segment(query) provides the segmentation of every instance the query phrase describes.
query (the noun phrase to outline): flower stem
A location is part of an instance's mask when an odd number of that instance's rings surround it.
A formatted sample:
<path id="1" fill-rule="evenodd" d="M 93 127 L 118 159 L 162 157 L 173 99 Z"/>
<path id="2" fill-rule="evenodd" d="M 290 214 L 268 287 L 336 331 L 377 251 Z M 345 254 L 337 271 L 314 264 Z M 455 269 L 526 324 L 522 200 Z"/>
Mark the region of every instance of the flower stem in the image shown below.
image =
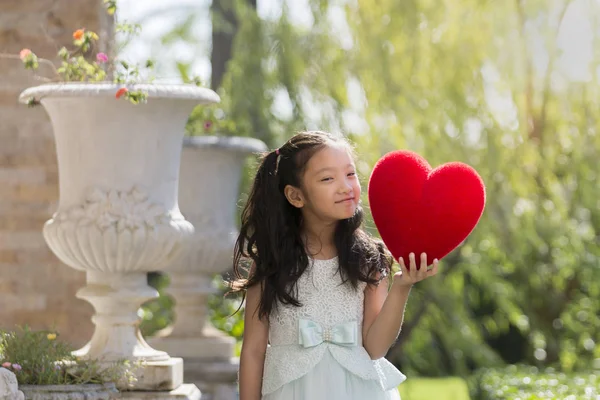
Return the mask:
<path id="1" fill-rule="evenodd" d="M 56 76 L 60 78 L 60 75 L 59 75 L 55 65 L 50 61 L 46 59 L 38 57 L 37 59 L 38 63 L 42 63 L 51 66 L 51 67 L 56 75 Z M 2 53 L 0 53 L 0 58 L 10 59 L 21 60 L 21 57 L 18 55 Z"/>

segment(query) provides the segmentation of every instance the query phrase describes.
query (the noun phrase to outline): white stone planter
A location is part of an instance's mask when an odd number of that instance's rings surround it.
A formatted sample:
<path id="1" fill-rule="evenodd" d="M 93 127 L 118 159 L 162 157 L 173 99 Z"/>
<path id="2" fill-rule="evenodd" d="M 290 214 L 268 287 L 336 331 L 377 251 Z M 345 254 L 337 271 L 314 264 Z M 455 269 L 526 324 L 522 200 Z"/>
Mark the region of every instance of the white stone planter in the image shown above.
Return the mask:
<path id="1" fill-rule="evenodd" d="M 118 398 L 118 392 L 113 384 L 84 384 L 82 385 L 22 385 L 18 388 L 25 394 L 25 400 L 106 400 Z"/>
<path id="2" fill-rule="evenodd" d="M 151 343 L 157 347 L 175 355 L 195 358 L 228 360 L 233 356 L 234 340 L 214 328 L 208 321 L 207 297 L 216 290 L 211 283 L 214 275 L 231 269 L 233 249 L 237 233 L 236 223 L 239 188 L 245 160 L 250 154 L 266 151 L 266 145 L 257 139 L 237 137 L 198 136 L 184 139 L 184 145 L 180 176 L 179 198 L 182 210 L 186 217 L 195 227 L 192 244 L 183 259 L 177 260 L 168 269 L 171 281 L 168 291 L 175 299 L 175 322 L 168 337 L 152 339 Z"/>
<path id="3" fill-rule="evenodd" d="M 134 105 L 123 99 L 115 100 L 116 84 L 85 84 L 53 84 L 30 88 L 21 93 L 20 100 L 25 103 L 32 98 L 39 100 L 50 116 L 56 141 L 59 173 L 60 200 L 57 211 L 45 225 L 43 231 L 46 242 L 59 259 L 69 266 L 87 272 L 87 285 L 76 294 L 91 303 L 95 309 L 93 320 L 96 326 L 92 340 L 76 355 L 110 361 L 126 358 L 158 367 L 153 371 L 145 369 L 138 382 L 137 388 L 157 389 L 152 382 L 160 382 L 160 390 L 173 389 L 182 383 L 182 363 L 169 357 L 167 353 L 152 349 L 139 334 L 137 311 L 142 303 L 159 295 L 147 283 L 146 272 L 164 269 L 181 254 L 187 240 L 193 233 L 193 226 L 182 217 L 178 205 L 178 185 L 183 133 L 189 114 L 196 105 L 220 101 L 212 90 L 189 85 L 137 85 L 129 88 L 145 90 L 149 96 L 147 104 Z"/>
<path id="4" fill-rule="evenodd" d="M 180 174 L 179 201 L 184 215 L 196 228 L 189 251 L 186 252 L 184 260 L 178 261 L 168 268 L 172 272 L 200 272 L 212 275 L 223 272 L 231 266 L 233 247 L 237 234 L 237 209 L 239 197 L 239 190 L 244 164 L 248 156 L 263 152 L 268 148 L 262 141 L 252 138 L 238 137 L 198 136 L 184 138 Z"/>

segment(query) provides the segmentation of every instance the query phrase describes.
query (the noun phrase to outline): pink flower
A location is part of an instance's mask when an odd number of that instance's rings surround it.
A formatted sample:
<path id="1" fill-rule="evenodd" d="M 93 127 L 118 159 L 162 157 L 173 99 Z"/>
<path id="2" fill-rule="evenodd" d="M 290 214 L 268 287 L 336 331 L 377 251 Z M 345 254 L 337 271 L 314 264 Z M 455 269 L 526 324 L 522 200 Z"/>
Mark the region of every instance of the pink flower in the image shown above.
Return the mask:
<path id="1" fill-rule="evenodd" d="M 212 123 L 211 121 L 205 121 L 203 126 L 204 126 L 205 131 L 206 130 L 210 130 L 211 129 L 213 124 Z"/>
<path id="2" fill-rule="evenodd" d="M 18 371 L 22 370 L 22 367 L 18 364 L 14 363 L 16 364 L 12 364 L 12 366 L 14 370 Z"/>
<path id="3" fill-rule="evenodd" d="M 9 362 L 4 362 L 2 365 L 2 367 L 6 368 L 10 368 L 11 367 L 11 363 Z"/>
<path id="4" fill-rule="evenodd" d="M 108 57 L 105 53 L 101 52 L 97 54 L 96 57 L 97 62 L 104 63 L 106 63 L 108 61 Z"/>
<path id="5" fill-rule="evenodd" d="M 19 56 L 21 60 L 24 60 L 33 52 L 29 49 L 25 48 L 21 50 Z"/>

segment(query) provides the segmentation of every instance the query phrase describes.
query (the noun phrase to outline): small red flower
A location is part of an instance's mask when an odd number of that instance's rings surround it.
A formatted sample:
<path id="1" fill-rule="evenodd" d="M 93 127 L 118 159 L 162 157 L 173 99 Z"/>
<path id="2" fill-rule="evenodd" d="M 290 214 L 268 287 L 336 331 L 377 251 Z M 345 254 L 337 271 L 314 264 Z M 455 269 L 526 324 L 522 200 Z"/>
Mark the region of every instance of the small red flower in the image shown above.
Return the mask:
<path id="1" fill-rule="evenodd" d="M 209 130 L 212 128 L 213 123 L 210 121 L 205 121 L 203 127 L 204 125 L 204 129 L 208 131 Z"/>
<path id="2" fill-rule="evenodd" d="M 116 99 L 120 99 L 121 97 L 127 93 L 128 93 L 128 89 L 124 87 L 122 87 L 117 91 L 115 95 Z"/>

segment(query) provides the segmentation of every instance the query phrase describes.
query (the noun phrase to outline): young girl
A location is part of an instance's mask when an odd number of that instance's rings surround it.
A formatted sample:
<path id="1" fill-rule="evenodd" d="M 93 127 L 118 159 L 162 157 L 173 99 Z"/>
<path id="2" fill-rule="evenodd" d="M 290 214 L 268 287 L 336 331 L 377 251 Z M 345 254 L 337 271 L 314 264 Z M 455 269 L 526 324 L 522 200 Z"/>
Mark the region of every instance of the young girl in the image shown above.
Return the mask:
<path id="1" fill-rule="evenodd" d="M 401 272 L 394 274 L 391 288 L 383 281 L 391 269 L 393 260 L 381 242 L 374 240 L 361 229 L 363 214 L 360 204 L 361 190 L 350 146 L 344 139 L 322 132 L 302 132 L 293 137 L 280 148 L 266 155 L 259 168 L 247 203 L 242 213 L 242 224 L 235 248 L 234 267 L 236 279 L 231 286 L 246 293 L 245 328 L 239 371 L 240 400 L 359 400 L 400 399 L 396 388 L 406 377 L 383 357 L 399 334 L 410 289 L 413 284 L 437 273 L 437 259 L 428 271 L 425 253 L 418 262 L 411 253 L 409 269 L 400 258 Z M 241 265 L 246 259 L 251 263 L 248 280 L 241 275 Z"/>

